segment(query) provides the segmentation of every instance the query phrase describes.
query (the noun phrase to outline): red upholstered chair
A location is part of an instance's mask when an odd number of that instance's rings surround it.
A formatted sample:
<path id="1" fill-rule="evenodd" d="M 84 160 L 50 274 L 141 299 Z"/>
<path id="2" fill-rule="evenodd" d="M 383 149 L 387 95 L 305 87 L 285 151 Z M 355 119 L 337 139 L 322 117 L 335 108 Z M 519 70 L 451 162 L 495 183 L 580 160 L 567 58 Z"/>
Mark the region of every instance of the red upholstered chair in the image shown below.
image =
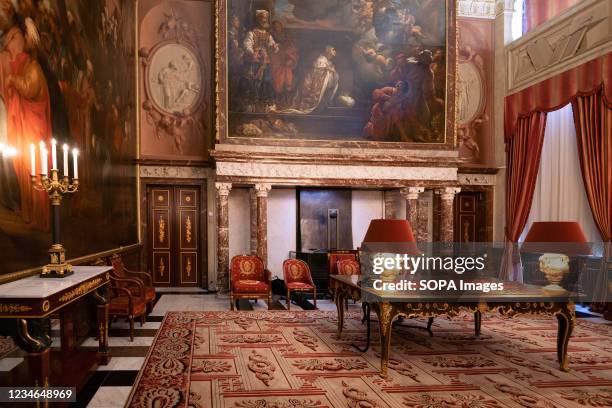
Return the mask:
<path id="1" fill-rule="evenodd" d="M 258 257 L 254 255 L 239 255 L 233 257 L 230 264 L 230 278 L 231 282 L 230 301 L 231 310 L 234 310 L 234 301 L 241 298 L 252 299 L 267 299 L 269 309 L 271 301 L 271 272 L 265 268 L 262 260 Z"/>
<path id="2" fill-rule="evenodd" d="M 113 269 L 112 274 L 117 278 L 125 279 L 127 278 L 140 281 L 143 285 L 144 289 L 144 297 L 149 313 L 156 294 L 151 277 L 148 273 L 128 270 L 125 266 L 122 259 L 119 255 L 115 254 L 110 258 L 110 262 Z M 129 290 L 131 290 L 135 287 L 133 281 L 117 281 L 118 285 L 125 287 Z"/>
<path id="3" fill-rule="evenodd" d="M 335 250 L 328 252 L 328 266 L 330 275 L 338 274 L 337 265 L 338 265 L 338 261 L 346 259 L 351 260 L 358 260 L 358 251 L 354 250 Z"/>
<path id="4" fill-rule="evenodd" d="M 313 282 L 310 270 L 308 266 L 304 261 L 297 259 L 288 259 L 283 262 L 283 271 L 285 283 L 287 290 L 287 307 L 290 311 L 291 297 L 291 292 L 313 292 L 314 307 L 317 308 L 316 287 Z"/>
<path id="5" fill-rule="evenodd" d="M 337 274 L 350 276 L 353 275 L 361 275 L 360 268 L 360 264 L 358 261 L 351 259 L 342 259 L 337 262 Z"/>
<path id="6" fill-rule="evenodd" d="M 140 317 L 142 326 L 146 312 L 147 303 L 144 297 L 145 288 L 142 282 L 131 278 L 117 278 L 111 274 L 110 297 L 108 314 L 112 321 L 115 317 L 124 317 L 130 322 L 130 340 L 133 341 L 134 337 L 134 318 Z M 127 288 L 126 284 L 130 284 L 132 287 Z"/>

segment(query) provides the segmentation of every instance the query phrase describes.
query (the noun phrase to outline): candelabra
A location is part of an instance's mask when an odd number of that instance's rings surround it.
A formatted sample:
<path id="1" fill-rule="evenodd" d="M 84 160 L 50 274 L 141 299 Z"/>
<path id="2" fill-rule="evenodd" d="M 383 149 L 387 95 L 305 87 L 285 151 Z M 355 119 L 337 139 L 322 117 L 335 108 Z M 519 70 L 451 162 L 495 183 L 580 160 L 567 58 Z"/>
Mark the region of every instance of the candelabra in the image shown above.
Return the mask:
<path id="1" fill-rule="evenodd" d="M 63 196 L 77 191 L 79 187 L 77 164 L 77 158 L 78 152 L 75 148 L 73 152 L 74 158 L 74 176 L 71 182 L 68 172 L 68 156 L 67 152 L 68 148 L 64 144 L 64 176 L 60 177 L 57 165 L 55 146 L 55 140 L 53 140 L 53 167 L 47 175 L 47 151 L 41 142 L 41 149 L 42 167 L 40 177 L 35 174 L 36 169 L 34 155 L 34 147 L 31 145 L 31 154 L 32 166 L 31 179 L 34 190 L 43 191 L 49 195 L 52 219 L 52 244 L 48 252 L 49 256 L 49 264 L 43 267 L 42 271 L 40 276 L 45 278 L 54 277 L 63 277 L 73 274 L 72 265 L 66 262 L 66 257 L 65 250 L 60 240 L 60 207 Z"/>

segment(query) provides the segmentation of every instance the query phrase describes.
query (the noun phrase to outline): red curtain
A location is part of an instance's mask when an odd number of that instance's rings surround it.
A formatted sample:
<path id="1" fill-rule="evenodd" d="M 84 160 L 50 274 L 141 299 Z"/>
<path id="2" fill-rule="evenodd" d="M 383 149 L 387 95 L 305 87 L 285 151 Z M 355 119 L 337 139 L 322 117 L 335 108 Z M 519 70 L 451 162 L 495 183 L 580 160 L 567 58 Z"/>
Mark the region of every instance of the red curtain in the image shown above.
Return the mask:
<path id="1" fill-rule="evenodd" d="M 514 136 L 507 145 L 507 165 L 506 190 L 506 239 L 512 242 L 516 242 L 526 225 L 530 210 L 538 173 L 546 123 L 546 112 L 535 111 L 524 117 L 519 118 Z"/>
<path id="2" fill-rule="evenodd" d="M 506 97 L 504 118 L 507 166 L 506 185 L 506 231 L 507 247 L 504 275 L 520 279 L 520 261 L 517 257 L 512 244 L 516 243 L 528 219 L 537 177 L 546 122 L 546 112 L 557 110 L 571 102 L 574 108 L 583 177 L 593 214 L 604 240 L 610 242 L 612 214 L 612 164 L 612 146 L 610 126 L 612 119 L 609 109 L 612 105 L 606 97 L 612 96 L 612 52 L 595 59 Z M 512 273 L 507 268 L 513 268 Z"/>
<path id="3" fill-rule="evenodd" d="M 580 0 L 525 0 L 523 15 L 523 33 L 526 33 L 543 23 L 552 19 L 567 9 L 582 1 Z"/>
<path id="4" fill-rule="evenodd" d="M 612 241 L 612 108 L 606 101 L 602 88 L 590 95 L 578 96 L 572 101 L 572 105 L 577 137 L 578 152 L 585 188 L 595 222 L 604 241 L 608 242 Z"/>

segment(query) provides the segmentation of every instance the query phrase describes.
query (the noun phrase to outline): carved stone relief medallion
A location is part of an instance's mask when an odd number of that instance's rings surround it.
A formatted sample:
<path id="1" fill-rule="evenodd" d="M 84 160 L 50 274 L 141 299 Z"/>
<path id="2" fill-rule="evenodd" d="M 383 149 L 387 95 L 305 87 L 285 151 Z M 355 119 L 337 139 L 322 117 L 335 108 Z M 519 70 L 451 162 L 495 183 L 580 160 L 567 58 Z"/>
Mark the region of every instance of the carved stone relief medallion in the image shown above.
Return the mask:
<path id="1" fill-rule="evenodd" d="M 481 115 L 484 108 L 485 100 L 485 88 L 484 79 L 478 66 L 472 61 L 460 61 L 458 65 L 457 85 L 457 120 L 459 125 L 467 125 Z"/>
<path id="2" fill-rule="evenodd" d="M 165 43 L 154 50 L 151 55 L 146 78 L 149 95 L 156 108 L 168 114 L 181 114 L 188 115 L 198 108 L 202 95 L 202 80 L 200 63 L 196 54 L 190 46 L 178 43 Z"/>

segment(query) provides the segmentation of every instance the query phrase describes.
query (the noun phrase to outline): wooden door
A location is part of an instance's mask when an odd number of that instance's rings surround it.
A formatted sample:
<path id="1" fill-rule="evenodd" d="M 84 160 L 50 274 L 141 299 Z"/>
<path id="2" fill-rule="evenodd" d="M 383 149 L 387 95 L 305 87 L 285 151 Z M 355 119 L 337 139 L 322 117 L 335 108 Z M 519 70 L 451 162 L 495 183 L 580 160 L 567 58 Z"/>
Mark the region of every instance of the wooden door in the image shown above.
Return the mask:
<path id="1" fill-rule="evenodd" d="M 454 221 L 454 242 L 483 242 L 487 241 L 486 234 L 486 226 L 487 214 L 485 202 L 485 193 L 481 192 L 470 192 L 466 191 L 458 194 L 455 198 Z"/>
<path id="2" fill-rule="evenodd" d="M 182 186 L 148 186 L 147 192 L 149 207 L 149 237 L 151 241 L 149 259 L 150 268 L 155 286 L 199 286 L 202 264 L 200 230 L 200 213 L 201 207 L 199 186 L 180 185 Z"/>

